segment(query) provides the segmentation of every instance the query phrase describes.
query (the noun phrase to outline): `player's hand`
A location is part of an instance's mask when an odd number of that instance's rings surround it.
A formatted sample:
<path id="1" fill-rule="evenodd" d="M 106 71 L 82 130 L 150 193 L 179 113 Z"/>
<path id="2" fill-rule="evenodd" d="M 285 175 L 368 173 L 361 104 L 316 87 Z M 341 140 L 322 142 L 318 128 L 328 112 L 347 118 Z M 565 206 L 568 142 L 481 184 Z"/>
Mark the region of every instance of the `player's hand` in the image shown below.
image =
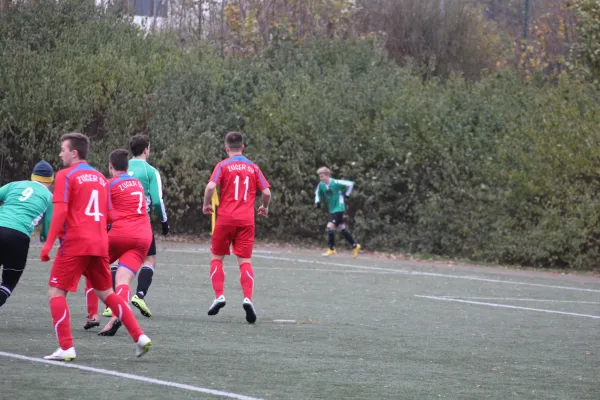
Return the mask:
<path id="1" fill-rule="evenodd" d="M 258 210 L 258 215 L 261 216 L 267 217 L 268 215 L 268 207 L 266 208 L 261 205 Z"/>
<path id="2" fill-rule="evenodd" d="M 168 235 L 170 231 L 170 227 L 167 221 L 161 223 L 162 227 L 162 233 L 164 236 Z"/>
<path id="3" fill-rule="evenodd" d="M 210 205 L 204 205 L 203 208 L 203 213 L 206 214 L 213 214 L 214 211 L 212 205 L 208 204 Z"/>
<path id="4" fill-rule="evenodd" d="M 52 245 L 47 243 L 43 247 L 40 254 L 40 258 L 42 262 L 46 262 L 50 261 L 50 257 L 49 254 L 52 248 Z"/>
<path id="5" fill-rule="evenodd" d="M 315 207 L 319 209 L 321 208 L 321 204 L 322 203 L 318 202 L 316 204 L 315 202 Z"/>

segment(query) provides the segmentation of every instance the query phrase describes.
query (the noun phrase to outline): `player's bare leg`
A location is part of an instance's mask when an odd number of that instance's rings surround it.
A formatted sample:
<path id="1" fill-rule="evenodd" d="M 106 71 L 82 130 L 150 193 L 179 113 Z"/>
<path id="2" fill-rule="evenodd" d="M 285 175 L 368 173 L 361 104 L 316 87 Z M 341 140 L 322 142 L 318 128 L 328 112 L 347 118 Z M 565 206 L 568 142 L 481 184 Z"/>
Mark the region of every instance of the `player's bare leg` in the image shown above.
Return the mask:
<path id="1" fill-rule="evenodd" d="M 49 287 L 48 294 L 53 323 L 59 344 L 59 348 L 51 355 L 44 356 L 44 359 L 59 361 L 73 361 L 76 357 L 76 353 L 73 342 L 70 323 L 70 313 L 66 299 L 67 291 L 54 287 Z"/>
<path id="2" fill-rule="evenodd" d="M 253 290 L 254 284 L 254 274 L 250 258 L 246 258 L 238 257 L 238 261 L 240 268 L 240 284 L 241 284 L 244 297 L 243 303 L 243 307 L 246 313 L 246 319 L 248 323 L 255 323 L 257 318 L 255 310 L 252 301 Z"/>
<path id="3" fill-rule="evenodd" d="M 116 288 L 116 294 L 123 299 L 123 300 L 127 305 L 129 303 L 131 291 L 130 288 L 130 284 L 133 280 L 135 275 L 131 270 L 124 266 L 120 266 L 116 272 L 114 280 L 114 285 Z M 123 323 L 114 315 L 98 335 L 103 336 L 114 336 Z"/>
<path id="4" fill-rule="evenodd" d="M 156 256 L 152 255 L 153 256 L 147 256 L 144 261 L 138 275 L 138 285 L 136 291 L 136 293 L 131 300 L 131 303 L 140 310 L 141 314 L 146 317 L 151 317 L 152 314 L 145 302 L 145 297 L 147 294 L 152 281 L 153 276 L 156 263 Z"/>
<path id="5" fill-rule="evenodd" d="M 224 255 L 219 255 L 211 254 L 210 271 L 210 278 L 215 294 L 215 299 L 208 310 L 208 315 L 216 315 L 221 308 L 225 307 L 226 301 L 224 294 L 224 284 L 225 276 L 223 266 Z"/>

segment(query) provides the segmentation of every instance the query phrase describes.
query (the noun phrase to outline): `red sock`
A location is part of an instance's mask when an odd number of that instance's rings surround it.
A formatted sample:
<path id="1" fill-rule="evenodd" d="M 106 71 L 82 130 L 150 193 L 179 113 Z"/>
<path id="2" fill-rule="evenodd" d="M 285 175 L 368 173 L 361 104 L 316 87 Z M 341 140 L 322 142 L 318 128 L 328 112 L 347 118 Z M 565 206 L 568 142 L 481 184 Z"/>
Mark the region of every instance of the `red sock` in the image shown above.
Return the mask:
<path id="1" fill-rule="evenodd" d="M 99 300 L 93 288 L 89 287 L 89 280 L 86 279 L 86 289 L 85 287 L 86 304 L 88 315 L 88 319 L 91 319 L 94 315 L 98 314 Z"/>
<path id="2" fill-rule="evenodd" d="M 114 293 L 111 293 L 105 300 L 106 305 L 111 308 L 114 316 L 120 319 L 125 326 L 135 343 L 143 333 L 139 325 L 127 303 L 120 297 Z"/>
<path id="3" fill-rule="evenodd" d="M 128 285 L 122 284 L 124 285 L 119 285 L 116 289 L 116 294 L 125 301 L 125 303 L 129 306 L 130 297 L 131 293 L 130 286 Z"/>
<path id="4" fill-rule="evenodd" d="M 253 289 L 254 285 L 254 275 L 251 263 L 245 263 L 240 266 L 240 281 L 242 288 L 244 297 L 252 300 Z"/>
<path id="5" fill-rule="evenodd" d="M 220 297 L 224 292 L 224 283 L 225 277 L 222 260 L 215 259 L 210 262 L 210 277 L 215 294 L 215 298 Z"/>
<path id="6" fill-rule="evenodd" d="M 65 296 L 58 296 L 50 299 L 50 309 L 55 330 L 58 340 L 61 349 L 66 350 L 74 346 L 70 323 L 70 314 L 67 302 Z"/>

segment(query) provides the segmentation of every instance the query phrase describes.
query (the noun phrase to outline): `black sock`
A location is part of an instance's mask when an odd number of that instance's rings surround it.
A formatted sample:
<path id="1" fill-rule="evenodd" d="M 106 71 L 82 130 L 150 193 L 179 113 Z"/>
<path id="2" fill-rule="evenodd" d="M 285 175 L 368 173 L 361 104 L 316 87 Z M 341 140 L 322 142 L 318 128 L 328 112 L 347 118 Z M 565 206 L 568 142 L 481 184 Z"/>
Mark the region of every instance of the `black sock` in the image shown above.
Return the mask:
<path id="1" fill-rule="evenodd" d="M 154 268 L 148 265 L 143 265 L 140 270 L 138 276 L 138 283 L 136 293 L 139 297 L 143 299 L 147 294 L 152 281 L 153 276 L 154 272 Z"/>
<path id="2" fill-rule="evenodd" d="M 352 247 L 352 248 L 356 247 L 356 243 L 350 233 L 344 228 L 340 232 L 346 239 L 350 244 Z"/>
<path id="3" fill-rule="evenodd" d="M 116 275 L 118 268 L 118 266 L 116 265 L 112 265 L 111 268 L 111 272 L 112 280 L 113 290 L 116 291 Z"/>
<path id="4" fill-rule="evenodd" d="M 0 307 L 4 304 L 16 286 L 24 270 L 12 270 L 2 269 L 2 281 L 0 285 Z"/>
<path id="5" fill-rule="evenodd" d="M 4 290 L 0 288 L 0 307 L 4 304 L 10 295 L 9 293 L 8 293 Z"/>
<path id="6" fill-rule="evenodd" d="M 334 250 L 335 248 L 335 234 L 334 230 L 330 229 L 327 230 L 328 236 L 329 249 Z"/>

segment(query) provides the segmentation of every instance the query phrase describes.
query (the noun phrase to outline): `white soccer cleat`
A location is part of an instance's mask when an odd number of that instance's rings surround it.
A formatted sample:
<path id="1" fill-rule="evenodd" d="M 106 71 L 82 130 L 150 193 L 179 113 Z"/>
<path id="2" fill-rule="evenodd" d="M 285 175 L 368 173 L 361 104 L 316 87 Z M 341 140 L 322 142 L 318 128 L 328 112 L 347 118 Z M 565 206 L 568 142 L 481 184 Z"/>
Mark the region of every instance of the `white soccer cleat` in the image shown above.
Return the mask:
<path id="1" fill-rule="evenodd" d="M 76 352 L 74 347 L 72 347 L 66 350 L 64 350 L 59 347 L 53 354 L 42 357 L 47 360 L 62 361 L 71 361 L 75 359 L 76 357 Z"/>
<path id="2" fill-rule="evenodd" d="M 243 307 L 246 312 L 246 319 L 248 323 L 255 323 L 255 322 L 257 318 L 255 310 L 253 306 L 253 304 L 250 299 L 246 298 L 244 298 L 243 303 Z"/>
<path id="3" fill-rule="evenodd" d="M 224 296 L 225 295 L 222 295 L 215 299 L 211 305 L 208 310 L 208 315 L 214 315 L 218 314 L 219 310 L 225 306 L 226 304 L 226 300 Z"/>
<path id="4" fill-rule="evenodd" d="M 151 345 L 152 345 L 151 340 L 147 335 L 143 334 L 144 335 L 141 335 L 136 343 L 136 357 L 140 357 L 147 353 L 150 349 Z"/>

